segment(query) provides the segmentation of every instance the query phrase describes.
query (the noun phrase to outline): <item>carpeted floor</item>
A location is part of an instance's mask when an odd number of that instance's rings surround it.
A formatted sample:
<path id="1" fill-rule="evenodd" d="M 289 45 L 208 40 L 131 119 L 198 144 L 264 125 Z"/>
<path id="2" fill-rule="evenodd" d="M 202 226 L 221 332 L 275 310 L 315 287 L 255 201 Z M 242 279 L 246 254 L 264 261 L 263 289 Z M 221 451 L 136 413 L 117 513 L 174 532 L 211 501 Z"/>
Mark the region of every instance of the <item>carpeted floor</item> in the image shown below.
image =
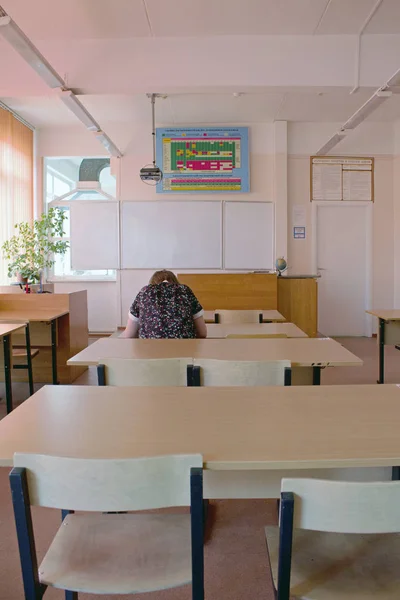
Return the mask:
<path id="1" fill-rule="evenodd" d="M 276 522 L 276 501 L 220 501 L 212 503 L 213 524 L 211 536 L 205 550 L 206 596 L 207 600 L 241 600 L 245 597 L 254 600 L 272 600 L 273 592 L 268 569 L 263 530 L 264 526 Z M 23 596 L 16 540 L 8 482 L 8 469 L 0 469 L 0 600 L 22 600 Z M 338 341 L 364 361 L 364 367 L 329 368 L 323 371 L 321 384 L 360 383 L 376 383 L 378 369 L 376 339 L 356 338 L 343 338 Z M 46 509 L 34 509 L 34 524 L 37 537 L 37 552 L 40 560 L 59 524 L 60 512 Z M 400 383 L 400 353 L 389 346 L 386 350 L 386 383 Z M 138 600 L 189 600 L 192 594 L 188 586 L 175 590 L 137 596 Z M 27 397 L 27 384 L 14 384 L 15 407 Z M 133 596 L 97 596 L 82 594 L 79 600 L 123 600 Z M 96 371 L 92 368 L 78 380 L 77 384 L 96 384 Z M 61 591 L 49 589 L 44 596 L 48 600 L 61 600 L 64 596 Z M 0 419 L 5 415 L 4 400 L 0 404 Z M 4 389 L 0 384 L 0 397 L 4 396 Z"/>

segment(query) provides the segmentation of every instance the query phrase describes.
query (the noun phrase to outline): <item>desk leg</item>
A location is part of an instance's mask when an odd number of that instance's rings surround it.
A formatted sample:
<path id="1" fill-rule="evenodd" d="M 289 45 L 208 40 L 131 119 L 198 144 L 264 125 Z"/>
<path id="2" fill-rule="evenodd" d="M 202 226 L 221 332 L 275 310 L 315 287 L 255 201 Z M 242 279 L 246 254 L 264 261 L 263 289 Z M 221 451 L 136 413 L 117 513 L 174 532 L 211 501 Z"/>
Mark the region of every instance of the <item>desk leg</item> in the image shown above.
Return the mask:
<path id="1" fill-rule="evenodd" d="M 395 481 L 399 481 L 400 479 L 400 468 L 399 466 L 396 466 L 392 467 L 392 480 Z"/>
<path id="2" fill-rule="evenodd" d="M 313 366 L 313 385 L 320 385 L 321 381 L 321 367 L 317 366 Z"/>
<path id="3" fill-rule="evenodd" d="M 32 364 L 31 345 L 30 340 L 30 327 L 28 322 L 25 328 L 27 359 L 28 378 L 29 384 L 29 391 L 30 395 L 33 395 L 34 391 L 33 375 Z"/>
<path id="4" fill-rule="evenodd" d="M 5 386 L 6 400 L 6 411 L 8 415 L 13 409 L 12 394 L 11 366 L 11 334 L 3 336 L 3 341 L 4 365 Z"/>
<path id="5" fill-rule="evenodd" d="M 377 381 L 378 384 L 384 384 L 384 358 L 385 336 L 385 319 L 379 319 L 379 377 Z"/>
<path id="6" fill-rule="evenodd" d="M 57 368 L 57 319 L 51 320 L 51 341 L 52 363 L 52 379 L 53 385 L 58 385 Z"/>

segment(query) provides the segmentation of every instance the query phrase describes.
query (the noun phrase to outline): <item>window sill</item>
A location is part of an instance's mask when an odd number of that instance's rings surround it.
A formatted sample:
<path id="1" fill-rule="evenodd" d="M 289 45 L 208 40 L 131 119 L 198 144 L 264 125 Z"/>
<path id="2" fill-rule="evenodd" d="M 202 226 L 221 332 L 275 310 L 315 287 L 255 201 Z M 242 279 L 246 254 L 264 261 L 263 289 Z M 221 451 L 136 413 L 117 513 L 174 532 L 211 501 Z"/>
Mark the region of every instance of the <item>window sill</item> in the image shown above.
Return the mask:
<path id="1" fill-rule="evenodd" d="M 108 283 L 116 283 L 117 280 L 116 277 L 110 278 L 93 277 L 95 278 L 82 277 L 57 278 L 56 278 L 55 277 L 47 279 L 46 283 L 55 283 L 59 284 L 60 283 L 97 283 L 101 282 Z"/>

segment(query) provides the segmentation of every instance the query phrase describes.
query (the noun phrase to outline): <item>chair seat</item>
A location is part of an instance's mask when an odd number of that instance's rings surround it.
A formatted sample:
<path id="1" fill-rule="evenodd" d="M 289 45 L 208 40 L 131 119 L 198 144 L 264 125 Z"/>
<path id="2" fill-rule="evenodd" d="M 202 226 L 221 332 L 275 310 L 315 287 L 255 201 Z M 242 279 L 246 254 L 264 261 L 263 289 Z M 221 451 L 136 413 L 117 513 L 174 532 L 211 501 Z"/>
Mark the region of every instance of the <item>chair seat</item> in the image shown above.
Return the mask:
<path id="1" fill-rule="evenodd" d="M 400 548 L 400 534 L 363 535 L 328 533 L 300 530 L 295 530 L 293 542 L 291 581 L 291 597 L 306 600 L 395 600 L 400 598 L 400 570 L 399 566 Z M 275 586 L 277 582 L 277 573 L 279 534 L 278 527 L 266 527 L 265 530 L 271 565 Z"/>
<path id="2" fill-rule="evenodd" d="M 39 577 L 41 582 L 54 587 L 73 591 L 103 594 L 119 594 L 140 593 L 160 590 L 191 583 L 191 548 L 190 515 L 152 514 L 89 514 L 69 514 L 63 522 L 39 568 Z"/>
<path id="3" fill-rule="evenodd" d="M 13 348 L 12 351 L 12 356 L 14 359 L 17 358 L 27 358 L 28 354 L 28 353 L 26 348 Z M 39 354 L 39 349 L 34 349 L 32 348 L 30 352 L 31 357 L 33 358 L 37 355 Z"/>

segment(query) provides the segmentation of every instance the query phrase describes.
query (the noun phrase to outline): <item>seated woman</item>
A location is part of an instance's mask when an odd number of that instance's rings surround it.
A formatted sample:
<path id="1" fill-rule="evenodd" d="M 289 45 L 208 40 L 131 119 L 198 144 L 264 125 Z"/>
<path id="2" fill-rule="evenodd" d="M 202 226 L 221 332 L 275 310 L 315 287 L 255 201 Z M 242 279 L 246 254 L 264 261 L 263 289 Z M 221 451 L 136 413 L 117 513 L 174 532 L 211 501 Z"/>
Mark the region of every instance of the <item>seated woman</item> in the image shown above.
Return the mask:
<path id="1" fill-rule="evenodd" d="M 130 308 L 128 321 L 125 330 L 119 337 L 126 338 L 206 338 L 207 330 L 203 315 L 204 311 L 197 298 L 188 286 L 180 284 L 173 272 L 166 270 L 162 270 L 154 273 L 148 285 L 141 289 Z"/>

